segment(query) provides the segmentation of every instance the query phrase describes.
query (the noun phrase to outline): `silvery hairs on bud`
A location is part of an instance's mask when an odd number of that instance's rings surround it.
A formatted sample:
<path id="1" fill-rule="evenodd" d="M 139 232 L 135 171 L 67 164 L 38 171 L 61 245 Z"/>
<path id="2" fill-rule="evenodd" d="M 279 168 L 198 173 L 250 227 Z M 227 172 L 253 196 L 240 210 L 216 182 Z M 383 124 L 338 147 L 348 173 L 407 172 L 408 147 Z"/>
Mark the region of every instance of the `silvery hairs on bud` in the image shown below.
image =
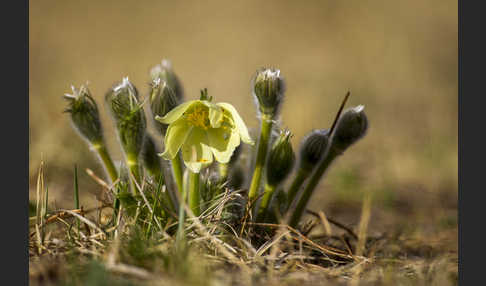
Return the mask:
<path id="1" fill-rule="evenodd" d="M 88 89 L 85 85 L 82 85 L 79 90 L 72 86 L 71 87 L 73 94 L 65 94 L 64 97 L 69 101 L 69 105 L 65 112 L 69 113 L 72 123 L 75 128 L 84 139 L 91 143 L 101 143 L 103 140 L 103 132 L 100 119 L 98 108 Z"/>
<path id="2" fill-rule="evenodd" d="M 270 116 L 272 118 L 278 114 L 284 97 L 285 89 L 285 82 L 283 78 L 280 74 L 280 70 L 272 68 L 260 68 L 256 73 L 251 80 L 252 93 L 259 111 L 264 115 Z"/>
<path id="3" fill-rule="evenodd" d="M 323 156 L 329 144 L 329 129 L 316 129 L 307 134 L 302 141 L 300 145 L 300 167 L 308 171 L 312 170 L 319 162 Z"/>
<path id="4" fill-rule="evenodd" d="M 160 64 L 153 67 L 150 72 L 150 75 L 153 81 L 160 79 L 160 83 L 165 82 L 168 86 L 174 93 L 176 97 L 178 104 L 183 101 L 184 95 L 183 87 L 177 75 L 174 73 L 171 62 L 169 60 L 163 59 Z"/>
<path id="5" fill-rule="evenodd" d="M 105 97 L 112 115 L 115 121 L 121 143 L 126 153 L 135 155 L 141 152 L 145 134 L 146 126 L 146 120 L 142 105 L 139 101 L 138 96 L 138 91 L 125 76 L 122 82 L 116 85 L 108 91 Z"/>
<path id="6" fill-rule="evenodd" d="M 267 159 L 267 165 L 266 170 L 267 182 L 269 185 L 276 186 L 286 178 L 291 171 L 295 162 L 295 157 L 290 140 L 291 135 L 290 131 L 286 130 L 281 132 L 279 137 L 275 141 L 273 144 Z"/>
<path id="7" fill-rule="evenodd" d="M 342 152 L 357 141 L 365 136 L 368 129 L 368 120 L 366 115 L 364 112 L 364 105 L 358 105 L 358 106 L 348 109 L 344 111 L 336 125 L 334 133 L 332 136 L 332 147 L 336 149 L 338 152 Z"/>
<path id="8" fill-rule="evenodd" d="M 177 97 L 174 92 L 165 81 L 163 81 L 159 78 L 155 78 L 152 82 L 150 89 L 150 109 L 154 118 L 157 116 L 163 117 L 180 103 Z M 155 125 L 158 127 L 162 134 L 165 134 L 168 126 L 154 119 Z"/>

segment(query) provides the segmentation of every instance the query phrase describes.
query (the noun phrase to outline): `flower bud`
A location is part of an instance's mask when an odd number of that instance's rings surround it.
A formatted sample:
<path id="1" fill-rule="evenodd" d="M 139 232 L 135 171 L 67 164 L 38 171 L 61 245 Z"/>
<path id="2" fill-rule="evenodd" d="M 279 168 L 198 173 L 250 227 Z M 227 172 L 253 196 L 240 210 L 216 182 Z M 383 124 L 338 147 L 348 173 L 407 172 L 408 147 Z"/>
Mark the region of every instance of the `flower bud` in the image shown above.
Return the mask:
<path id="1" fill-rule="evenodd" d="M 75 128 L 83 138 L 92 144 L 100 144 L 103 140 L 103 134 L 97 105 L 86 86 L 82 85 L 78 91 L 74 86 L 71 87 L 74 94 L 65 94 L 65 98 L 69 101 L 69 107 L 64 111 L 70 113 L 72 122 Z"/>
<path id="2" fill-rule="evenodd" d="M 150 74 L 153 82 L 160 78 L 160 83 L 165 82 L 168 86 L 174 93 L 177 99 L 178 104 L 183 101 L 184 94 L 182 85 L 180 81 L 176 75 L 173 71 L 172 66 L 170 61 L 163 59 L 162 62 L 151 69 Z"/>
<path id="3" fill-rule="evenodd" d="M 284 80 L 280 75 L 280 70 L 276 69 L 263 68 L 263 69 L 258 70 L 252 80 L 252 92 L 258 103 L 258 107 L 261 113 L 272 117 L 276 115 L 278 112 L 282 102 L 285 90 L 285 84 Z"/>
<path id="4" fill-rule="evenodd" d="M 118 133 L 122 146 L 125 151 L 126 155 L 133 157 L 137 157 L 141 152 L 145 134 L 146 126 L 146 121 L 142 106 L 139 102 L 137 89 L 131 84 L 127 77 L 122 79 L 124 80 L 109 90 L 105 97 L 112 115 L 115 121 Z"/>
<path id="5" fill-rule="evenodd" d="M 143 148 L 142 156 L 144 164 L 147 169 L 151 174 L 154 177 L 162 173 L 162 168 L 160 160 L 158 155 L 157 154 L 159 153 L 155 144 L 154 140 L 151 135 L 146 134 L 144 143 Z"/>
<path id="6" fill-rule="evenodd" d="M 329 142 L 329 131 L 326 129 L 322 129 L 318 130 L 314 130 L 307 134 L 304 138 L 301 144 L 300 151 L 300 168 L 301 168 L 307 171 L 310 171 L 316 166 L 323 156 L 325 152 Z"/>
<path id="7" fill-rule="evenodd" d="M 286 178 L 291 171 L 293 167 L 295 161 L 295 157 L 290 140 L 291 135 L 290 131 L 285 131 L 280 133 L 279 137 L 277 138 L 272 147 L 268 156 L 266 169 L 267 183 L 272 186 L 276 186 Z"/>
<path id="8" fill-rule="evenodd" d="M 153 80 L 151 85 L 150 98 L 150 107 L 154 118 L 157 116 L 163 117 L 170 111 L 180 103 L 177 98 L 174 92 L 165 81 L 161 81 L 160 77 Z M 168 126 L 162 123 L 157 120 L 153 120 L 163 135 L 165 135 Z"/>
<path id="9" fill-rule="evenodd" d="M 338 152 L 342 152 L 363 137 L 366 133 L 368 126 L 368 120 L 366 115 L 364 112 L 364 105 L 360 105 L 353 108 L 346 110 L 342 115 L 336 125 L 332 140 L 332 147 Z"/>

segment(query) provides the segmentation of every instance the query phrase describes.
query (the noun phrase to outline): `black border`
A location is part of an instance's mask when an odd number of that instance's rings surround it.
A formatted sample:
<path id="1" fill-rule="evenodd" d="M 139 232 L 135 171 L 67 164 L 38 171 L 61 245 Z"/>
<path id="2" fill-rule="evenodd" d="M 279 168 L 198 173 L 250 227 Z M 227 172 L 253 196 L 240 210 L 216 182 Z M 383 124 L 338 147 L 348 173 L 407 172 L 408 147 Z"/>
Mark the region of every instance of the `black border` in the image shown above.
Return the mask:
<path id="1" fill-rule="evenodd" d="M 2 44 L 2 64 L 1 99 L 2 112 L 0 112 L 3 131 L 1 141 L 3 146 L 2 167 L 2 207 L 0 208 L 2 248 L 1 255 L 5 263 L 2 268 L 2 284 L 15 285 L 28 285 L 29 256 L 28 247 L 29 230 L 28 224 L 29 156 L 29 121 L 28 104 L 29 78 L 28 67 L 29 49 L 28 18 L 29 12 L 28 8 L 29 2 L 25 0 L 6 2 L 3 7 L 1 21 L 3 39 Z"/>
<path id="2" fill-rule="evenodd" d="M 484 54 L 486 50 L 484 39 L 485 15 L 479 1 L 459 1 L 458 14 L 459 35 L 458 39 L 459 63 L 458 80 L 459 94 L 458 98 L 459 116 L 458 144 L 459 164 L 459 189 L 458 198 L 459 208 L 458 212 L 459 224 L 459 285 L 480 285 L 484 283 L 484 264 L 482 260 L 485 252 L 485 239 L 483 233 L 486 204 L 484 185 L 485 167 L 484 169 L 486 140 L 484 138 L 486 118 L 486 98 L 484 94 L 484 84 L 486 76 L 484 69 L 486 63 Z"/>

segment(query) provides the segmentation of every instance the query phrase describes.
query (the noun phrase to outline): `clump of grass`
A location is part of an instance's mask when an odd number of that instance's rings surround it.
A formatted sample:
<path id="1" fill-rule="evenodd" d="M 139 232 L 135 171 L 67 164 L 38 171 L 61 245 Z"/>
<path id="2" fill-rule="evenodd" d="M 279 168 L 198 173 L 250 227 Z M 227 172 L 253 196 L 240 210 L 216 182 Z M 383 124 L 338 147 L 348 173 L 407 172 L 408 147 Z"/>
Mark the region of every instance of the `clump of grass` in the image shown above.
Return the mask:
<path id="1" fill-rule="evenodd" d="M 386 238 L 368 237 L 367 230 L 370 219 L 371 198 L 364 200 L 361 223 L 357 234 L 350 228 L 328 217 L 322 212 L 310 212 L 315 218 L 309 222 L 301 220 L 307 205 L 323 176 L 335 160 L 367 133 L 368 120 L 361 105 L 342 112 L 350 93 L 345 96 L 331 127 L 312 131 L 306 136 L 296 156 L 290 141 L 290 130 L 272 137 L 280 128 L 279 111 L 283 103 L 285 85 L 279 69 L 259 69 L 252 81 L 252 92 L 261 122 L 260 134 L 255 149 L 247 148 L 253 161 L 251 169 L 245 171 L 239 161 L 242 143 L 253 144 L 244 121 L 230 103 L 214 103 L 206 88 L 197 100 L 183 101 L 183 84 L 166 61 L 150 70 L 152 83 L 145 99 L 127 78 L 109 90 L 105 97 L 114 122 L 125 162 L 119 169 L 115 168 L 105 146 L 96 103 L 85 85 L 68 96 L 71 120 L 81 136 L 96 150 L 107 173 L 109 182 L 105 184 L 114 198 L 112 203 L 106 203 L 93 210 L 84 210 L 80 201 L 77 168 L 74 177 L 74 209 L 47 212 L 48 192 L 43 180 L 43 165 L 39 170 L 37 207 L 33 235 L 36 255 L 61 251 L 67 255 L 79 254 L 90 274 L 72 284 L 93 283 L 85 281 L 110 280 L 110 273 L 119 273 L 140 282 L 160 279 L 162 285 L 175 282 L 208 285 L 217 280 L 232 284 L 236 278 L 240 284 L 250 284 L 254 281 L 267 282 L 292 283 L 295 270 L 319 269 L 329 277 L 352 274 L 354 281 L 373 260 L 376 249 Z M 155 136 L 149 134 L 143 108 L 149 108 L 156 127 Z M 104 208 L 112 209 L 112 219 L 107 223 L 92 215 Z M 48 224 L 60 226 L 55 230 L 65 238 L 53 240 L 45 231 Z M 218 274 L 218 269 L 236 272 L 231 278 Z M 283 183 L 287 179 L 293 181 L 288 189 Z M 324 235 L 313 235 L 320 228 Z M 292 174 L 295 161 L 298 169 Z M 172 172 L 163 172 L 167 165 Z M 163 150 L 162 159 L 157 153 Z"/>

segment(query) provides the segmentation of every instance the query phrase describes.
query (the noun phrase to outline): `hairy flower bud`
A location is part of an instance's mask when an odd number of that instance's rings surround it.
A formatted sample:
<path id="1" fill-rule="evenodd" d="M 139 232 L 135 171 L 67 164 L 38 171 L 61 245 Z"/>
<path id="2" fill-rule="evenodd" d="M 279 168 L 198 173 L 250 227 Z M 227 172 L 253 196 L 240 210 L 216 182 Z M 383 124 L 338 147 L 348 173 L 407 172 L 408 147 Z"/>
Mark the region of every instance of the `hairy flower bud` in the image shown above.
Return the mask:
<path id="1" fill-rule="evenodd" d="M 280 70 L 276 69 L 263 68 L 258 70 L 252 80 L 252 92 L 258 103 L 258 107 L 261 113 L 272 117 L 277 114 L 282 103 L 285 90 L 285 84 L 284 80 L 280 75 Z"/>
<path id="2" fill-rule="evenodd" d="M 347 110 L 342 114 L 336 125 L 335 131 L 332 140 L 332 146 L 338 152 L 342 152 L 363 137 L 366 133 L 368 126 L 368 120 L 366 115 L 364 112 L 364 108 L 363 104 L 358 106 L 354 107 Z"/>
<path id="3" fill-rule="evenodd" d="M 158 155 L 156 155 L 160 152 L 158 151 L 153 138 L 150 135 L 146 134 L 144 143 L 143 148 L 142 156 L 144 164 L 149 172 L 150 172 L 152 176 L 156 176 L 160 174 L 162 172 L 162 168 L 160 160 Z"/>
<path id="4" fill-rule="evenodd" d="M 329 131 L 326 129 L 322 129 L 318 130 L 314 130 L 307 134 L 304 138 L 301 144 L 300 151 L 300 164 L 301 168 L 307 171 L 310 171 L 316 166 L 323 156 L 325 152 L 329 142 Z"/>
<path id="5" fill-rule="evenodd" d="M 131 84 L 127 77 L 125 77 L 122 82 L 116 85 L 108 91 L 105 97 L 112 115 L 115 121 L 120 141 L 125 152 L 128 156 L 137 157 L 141 152 L 145 134 L 146 126 L 146 122 L 145 115 L 142 108 L 142 104 L 139 102 L 137 89 Z"/>
<path id="6" fill-rule="evenodd" d="M 288 130 L 280 133 L 279 137 L 277 138 L 272 147 L 268 156 L 266 169 L 267 183 L 272 186 L 276 186 L 286 178 L 291 171 L 295 162 L 295 157 L 290 140 L 291 134 Z"/>
<path id="7" fill-rule="evenodd" d="M 163 117 L 180 103 L 174 92 L 165 81 L 161 81 L 160 77 L 153 80 L 151 85 L 150 98 L 150 108 L 155 119 L 156 116 Z M 156 120 L 153 120 L 163 135 L 165 135 L 168 126 Z"/>
<path id="8" fill-rule="evenodd" d="M 151 69 L 150 74 L 153 82 L 160 78 L 160 83 L 165 82 L 169 88 L 173 91 L 176 97 L 178 103 L 183 101 L 184 94 L 182 85 L 176 74 L 174 72 L 172 68 L 171 61 L 164 59 L 162 62 Z"/>
<path id="9" fill-rule="evenodd" d="M 82 85 L 79 90 L 72 86 L 71 87 L 73 94 L 65 94 L 65 98 L 69 101 L 69 107 L 64 111 L 70 113 L 71 120 L 75 128 L 80 134 L 85 139 L 92 144 L 100 144 L 103 140 L 103 133 L 98 110 L 97 105 L 86 86 Z"/>

